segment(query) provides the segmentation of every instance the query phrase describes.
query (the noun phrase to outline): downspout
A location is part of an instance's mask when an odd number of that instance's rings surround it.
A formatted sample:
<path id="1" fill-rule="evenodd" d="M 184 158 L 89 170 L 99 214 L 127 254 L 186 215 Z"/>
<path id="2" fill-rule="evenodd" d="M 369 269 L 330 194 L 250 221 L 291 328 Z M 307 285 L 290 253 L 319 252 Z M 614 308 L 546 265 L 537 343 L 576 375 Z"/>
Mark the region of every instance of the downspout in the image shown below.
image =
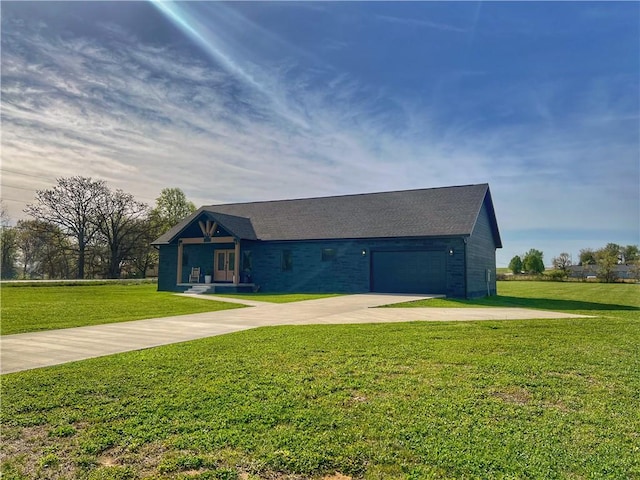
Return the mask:
<path id="1" fill-rule="evenodd" d="M 490 297 L 491 295 L 490 287 L 491 275 L 491 269 L 487 269 L 486 272 L 486 277 L 487 293 L 487 297 Z"/>

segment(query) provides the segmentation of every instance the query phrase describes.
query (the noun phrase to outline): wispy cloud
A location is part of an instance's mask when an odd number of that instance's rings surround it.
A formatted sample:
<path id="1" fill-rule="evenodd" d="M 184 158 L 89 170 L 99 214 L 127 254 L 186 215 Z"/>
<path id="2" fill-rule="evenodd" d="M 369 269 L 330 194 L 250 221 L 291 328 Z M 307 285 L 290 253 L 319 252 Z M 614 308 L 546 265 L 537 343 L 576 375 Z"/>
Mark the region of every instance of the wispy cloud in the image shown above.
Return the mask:
<path id="1" fill-rule="evenodd" d="M 445 127 L 438 125 L 424 111 L 379 90 L 374 90 L 342 74 L 321 88 L 312 88 L 301 71 L 291 83 L 290 72 L 256 67 L 256 82 L 268 86 L 257 90 L 235 82 L 234 71 L 228 72 L 180 55 L 177 51 L 140 45 L 126 36 L 112 39 L 110 46 L 87 39 L 59 39 L 36 35 L 27 39 L 28 57 L 14 53 L 26 36 L 9 38 L 3 54 L 3 85 L 4 157 L 8 166 L 59 175 L 71 174 L 81 168 L 110 181 L 132 185 L 145 178 L 148 199 L 170 179 L 176 179 L 202 202 L 299 195 L 330 193 L 482 181 L 495 175 L 508 175 L 516 185 L 523 174 L 546 180 L 564 167 L 561 155 L 574 155 L 581 145 L 558 147 L 565 134 L 538 138 L 525 131 L 529 126 L 497 128 L 483 134 L 458 128 L 458 121 Z M 538 110 L 549 106 L 548 98 L 535 98 Z M 506 157 L 512 153 L 520 160 L 520 165 Z M 526 158 L 535 152 L 536 162 Z M 224 185 L 243 185 L 225 190 Z"/>
<path id="2" fill-rule="evenodd" d="M 187 54 L 177 47 L 144 44 L 131 32 L 103 22 L 92 35 L 59 35 L 46 25 L 2 20 L 2 183 L 18 189 L 4 188 L 2 196 L 31 202 L 34 189 L 49 187 L 55 177 L 79 174 L 102 178 L 150 203 L 166 186 L 180 186 L 196 204 L 286 198 L 485 182 L 491 182 L 502 230 L 524 230 L 533 224 L 553 229 L 584 228 L 586 222 L 616 230 L 633 231 L 640 206 L 621 204 L 621 198 L 638 198 L 638 140 L 625 137 L 639 121 L 635 107 L 615 93 L 624 80 L 590 79 L 578 94 L 571 93 L 575 85 L 562 79 L 544 84 L 521 84 L 483 91 L 476 97 L 459 98 L 445 88 L 436 95 L 416 98 L 363 82 L 347 72 L 338 72 L 309 55 L 302 60 L 276 35 L 257 35 L 269 44 L 259 49 L 283 49 L 287 54 L 263 60 L 249 48 L 256 35 L 232 36 L 233 30 L 259 27 L 233 12 L 225 12 L 218 29 L 214 19 L 204 25 L 188 15 L 188 2 L 179 10 L 207 57 Z M 463 70 L 443 76 L 443 84 L 469 81 Z M 416 26 L 465 32 L 457 27 L 416 20 Z M 14 203 L 15 218 L 24 204 Z M 389 17 L 382 21 L 399 22 L 404 19 Z M 615 170 L 608 162 L 617 158 Z"/>

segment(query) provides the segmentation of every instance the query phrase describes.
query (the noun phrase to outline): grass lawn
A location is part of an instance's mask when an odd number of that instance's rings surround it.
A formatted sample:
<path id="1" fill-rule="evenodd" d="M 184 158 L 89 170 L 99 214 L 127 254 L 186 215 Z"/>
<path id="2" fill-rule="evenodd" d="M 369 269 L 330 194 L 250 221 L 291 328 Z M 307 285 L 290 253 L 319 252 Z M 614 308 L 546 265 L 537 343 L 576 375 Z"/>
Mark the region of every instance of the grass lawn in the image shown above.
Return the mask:
<path id="1" fill-rule="evenodd" d="M 258 301 L 274 303 L 287 303 L 333 297 L 341 295 L 342 294 L 279 294 L 257 293 L 253 293 L 251 294 L 214 294 L 217 296 Z"/>
<path id="2" fill-rule="evenodd" d="M 384 308 L 437 307 L 446 307 L 457 308 L 486 306 L 491 307 L 517 307 L 558 311 L 568 311 L 575 313 L 606 315 L 608 311 L 614 311 L 620 313 L 629 312 L 637 318 L 640 313 L 640 286 L 632 284 L 614 284 L 569 282 L 503 281 L 498 283 L 498 296 L 488 297 L 472 300 L 448 299 L 435 299 L 412 301 L 385 306 Z"/>
<path id="3" fill-rule="evenodd" d="M 135 479 L 139 478 L 222 479 L 286 479 L 321 478 L 338 472 L 348 477 L 369 479 L 486 478 L 578 479 L 583 478 L 640 478 L 640 418 L 638 411 L 640 384 L 640 296 L 623 285 L 604 286 L 581 284 L 563 291 L 563 284 L 519 282 L 513 287 L 500 284 L 500 291 L 513 299 L 548 298 L 558 310 L 588 312 L 597 318 L 553 320 L 412 323 L 272 327 L 2 376 L 2 479 L 26 478 Z"/>
<path id="4" fill-rule="evenodd" d="M 19 333 L 126 321 L 243 307 L 240 305 L 201 299 L 180 297 L 168 292 L 156 292 L 156 284 L 141 284 L 78 285 L 70 286 L 10 286 L 4 285 L 0 288 L 1 302 L 1 323 L 0 334 L 5 335 Z"/>

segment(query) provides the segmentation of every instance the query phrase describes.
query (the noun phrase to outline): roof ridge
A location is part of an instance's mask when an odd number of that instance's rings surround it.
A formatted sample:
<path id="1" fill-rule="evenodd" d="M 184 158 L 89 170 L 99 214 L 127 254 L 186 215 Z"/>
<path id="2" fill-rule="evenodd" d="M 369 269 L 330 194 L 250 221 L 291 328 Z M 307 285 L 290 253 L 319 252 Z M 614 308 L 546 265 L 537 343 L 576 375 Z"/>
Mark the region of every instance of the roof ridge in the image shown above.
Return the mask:
<path id="1" fill-rule="evenodd" d="M 484 183 L 448 186 L 410 189 L 402 190 L 395 190 L 379 192 L 371 192 L 323 196 L 306 197 L 290 199 L 268 200 L 262 200 L 243 202 L 220 203 L 207 205 L 203 205 L 201 208 L 205 209 L 218 206 L 241 205 L 246 205 L 272 203 L 296 202 L 310 200 L 326 199 L 367 196 L 373 196 L 396 193 L 405 193 L 432 190 L 441 190 L 459 188 L 479 187 L 482 186 L 487 187 L 490 185 L 486 182 Z"/>

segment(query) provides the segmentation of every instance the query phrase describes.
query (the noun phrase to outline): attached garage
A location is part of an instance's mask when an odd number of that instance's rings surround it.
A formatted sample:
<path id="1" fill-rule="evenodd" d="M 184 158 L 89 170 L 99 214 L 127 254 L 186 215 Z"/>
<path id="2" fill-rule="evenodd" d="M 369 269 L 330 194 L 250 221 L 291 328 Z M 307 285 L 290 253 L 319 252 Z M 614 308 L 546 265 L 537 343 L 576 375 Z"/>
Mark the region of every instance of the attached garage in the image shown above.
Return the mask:
<path id="1" fill-rule="evenodd" d="M 446 277 L 446 257 L 444 252 L 438 251 L 426 251 L 373 251 L 371 261 L 371 291 L 382 293 L 443 293 L 447 292 Z"/>

